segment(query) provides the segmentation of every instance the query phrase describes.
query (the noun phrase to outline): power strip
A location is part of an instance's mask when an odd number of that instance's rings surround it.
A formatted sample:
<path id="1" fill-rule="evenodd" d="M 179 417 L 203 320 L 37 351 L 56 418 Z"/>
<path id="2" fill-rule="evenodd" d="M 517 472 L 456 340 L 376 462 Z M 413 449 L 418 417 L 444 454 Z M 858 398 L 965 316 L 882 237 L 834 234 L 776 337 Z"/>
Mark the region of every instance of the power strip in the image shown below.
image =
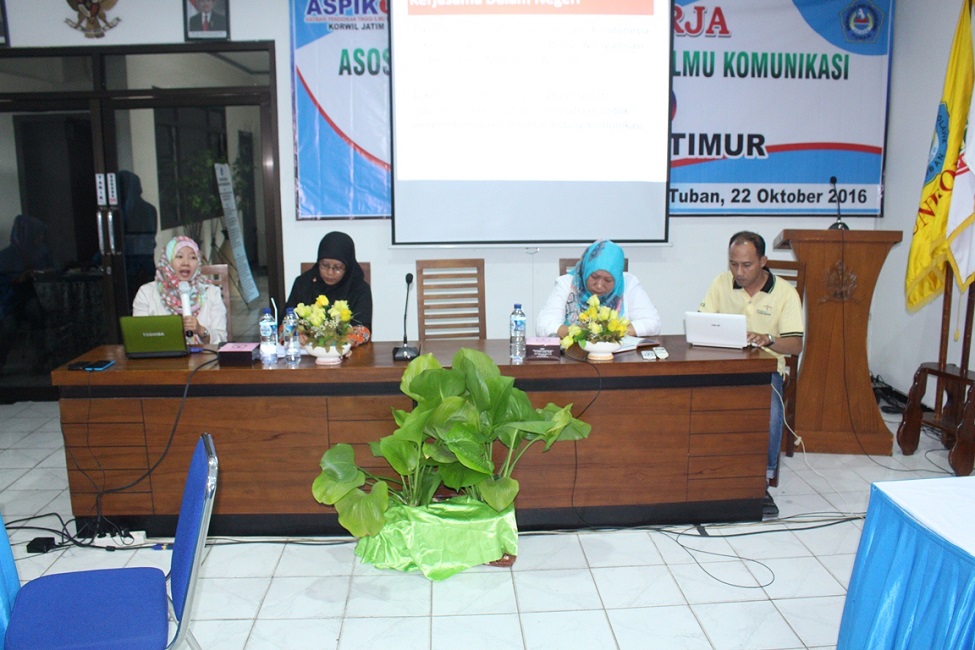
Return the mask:
<path id="1" fill-rule="evenodd" d="M 130 531 L 128 536 L 112 535 L 105 534 L 92 538 L 78 538 L 81 544 L 102 548 L 112 547 L 119 548 L 138 546 L 144 545 L 146 541 L 146 535 L 145 531 Z"/>

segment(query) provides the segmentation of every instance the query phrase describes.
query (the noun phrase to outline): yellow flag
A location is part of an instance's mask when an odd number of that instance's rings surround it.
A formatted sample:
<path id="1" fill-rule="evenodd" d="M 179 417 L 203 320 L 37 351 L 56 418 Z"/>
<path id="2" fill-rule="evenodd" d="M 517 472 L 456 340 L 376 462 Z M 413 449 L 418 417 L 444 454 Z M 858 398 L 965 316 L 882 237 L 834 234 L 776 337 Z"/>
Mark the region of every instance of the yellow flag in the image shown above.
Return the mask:
<path id="1" fill-rule="evenodd" d="M 941 294 L 944 288 L 944 265 L 948 257 L 947 225 L 954 187 L 959 155 L 964 137 L 971 102 L 975 67 L 971 29 L 972 0 L 963 0 L 963 6 L 954 37 L 936 122 L 924 184 L 921 195 L 907 267 L 905 290 L 908 310 L 917 310 Z"/>

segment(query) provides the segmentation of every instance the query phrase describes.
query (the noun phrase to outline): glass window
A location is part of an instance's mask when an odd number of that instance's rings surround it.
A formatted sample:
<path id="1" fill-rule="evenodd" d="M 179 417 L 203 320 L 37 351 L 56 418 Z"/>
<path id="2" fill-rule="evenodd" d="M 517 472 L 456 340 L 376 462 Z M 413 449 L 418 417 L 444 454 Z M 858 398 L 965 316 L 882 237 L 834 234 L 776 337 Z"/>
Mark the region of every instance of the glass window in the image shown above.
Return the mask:
<path id="1" fill-rule="evenodd" d="M 160 88 L 239 87 L 256 87 L 267 86 L 270 78 L 268 52 L 263 51 L 242 51 L 167 53 L 113 55 L 106 57 L 106 79 L 109 90 L 128 90 Z"/>

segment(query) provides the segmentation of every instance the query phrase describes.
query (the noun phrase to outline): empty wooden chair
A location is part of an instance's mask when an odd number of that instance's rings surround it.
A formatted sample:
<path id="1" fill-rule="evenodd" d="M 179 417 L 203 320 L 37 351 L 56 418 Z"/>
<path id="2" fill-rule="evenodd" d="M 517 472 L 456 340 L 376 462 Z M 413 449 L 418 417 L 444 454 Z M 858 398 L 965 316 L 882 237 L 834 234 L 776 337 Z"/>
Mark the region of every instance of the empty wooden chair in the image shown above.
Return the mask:
<path id="1" fill-rule="evenodd" d="M 212 283 L 220 288 L 221 293 L 226 310 L 227 340 L 233 341 L 232 324 L 231 297 L 231 289 L 229 273 L 229 268 L 227 264 L 210 264 L 200 266 L 200 270 L 201 274 L 209 278 Z"/>
<path id="2" fill-rule="evenodd" d="M 486 339 L 484 273 L 484 259 L 441 259 L 436 260 L 416 260 L 416 272 L 419 332 L 419 340 L 446 339 Z"/>

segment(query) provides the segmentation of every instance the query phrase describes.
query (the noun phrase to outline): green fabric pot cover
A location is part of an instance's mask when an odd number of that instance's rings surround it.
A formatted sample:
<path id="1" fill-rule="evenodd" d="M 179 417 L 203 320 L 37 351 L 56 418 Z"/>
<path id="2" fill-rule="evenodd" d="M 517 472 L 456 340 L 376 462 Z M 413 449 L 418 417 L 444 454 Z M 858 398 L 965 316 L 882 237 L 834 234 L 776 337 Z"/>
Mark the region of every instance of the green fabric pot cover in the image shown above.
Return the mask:
<path id="1" fill-rule="evenodd" d="M 500 512 L 481 502 L 465 495 L 427 506 L 415 507 L 391 503 L 385 514 L 385 525 L 377 535 L 360 538 L 355 549 L 356 556 L 378 568 L 405 571 L 419 570 L 428 578 L 436 581 L 443 580 L 470 567 L 497 560 L 505 554 L 517 555 L 517 527 L 513 505 Z"/>

